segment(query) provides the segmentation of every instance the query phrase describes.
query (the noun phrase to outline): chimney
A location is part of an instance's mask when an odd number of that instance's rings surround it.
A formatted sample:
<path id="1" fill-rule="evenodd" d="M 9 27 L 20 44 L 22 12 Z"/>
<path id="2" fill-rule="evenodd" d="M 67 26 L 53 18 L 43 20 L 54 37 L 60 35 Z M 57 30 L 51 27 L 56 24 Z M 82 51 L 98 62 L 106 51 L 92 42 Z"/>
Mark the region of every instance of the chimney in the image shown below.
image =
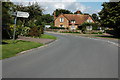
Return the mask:
<path id="1" fill-rule="evenodd" d="M 74 13 L 77 14 L 81 14 L 83 13 L 79 10 L 78 10 Z"/>

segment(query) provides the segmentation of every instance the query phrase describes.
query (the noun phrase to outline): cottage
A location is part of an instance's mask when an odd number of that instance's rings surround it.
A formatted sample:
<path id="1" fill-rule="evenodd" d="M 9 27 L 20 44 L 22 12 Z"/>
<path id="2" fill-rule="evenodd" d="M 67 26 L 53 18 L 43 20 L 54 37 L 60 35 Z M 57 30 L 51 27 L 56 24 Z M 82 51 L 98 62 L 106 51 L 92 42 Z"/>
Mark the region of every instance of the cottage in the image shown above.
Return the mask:
<path id="1" fill-rule="evenodd" d="M 66 28 L 71 29 L 71 30 L 76 29 L 82 26 L 80 25 L 83 24 L 85 22 L 89 22 L 94 23 L 94 21 L 90 15 L 78 14 L 60 14 L 58 17 L 54 17 L 54 26 L 58 27 L 62 27 Z M 81 11 L 76 11 L 79 12 Z"/>

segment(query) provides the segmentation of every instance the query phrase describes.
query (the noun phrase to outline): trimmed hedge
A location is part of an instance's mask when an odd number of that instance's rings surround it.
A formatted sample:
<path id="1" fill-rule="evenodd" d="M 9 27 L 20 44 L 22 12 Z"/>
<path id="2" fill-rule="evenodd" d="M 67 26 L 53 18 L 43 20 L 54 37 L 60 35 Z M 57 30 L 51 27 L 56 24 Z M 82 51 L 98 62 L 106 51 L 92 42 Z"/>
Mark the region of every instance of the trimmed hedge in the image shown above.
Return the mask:
<path id="1" fill-rule="evenodd" d="M 50 27 L 50 29 L 66 29 L 63 27 Z"/>

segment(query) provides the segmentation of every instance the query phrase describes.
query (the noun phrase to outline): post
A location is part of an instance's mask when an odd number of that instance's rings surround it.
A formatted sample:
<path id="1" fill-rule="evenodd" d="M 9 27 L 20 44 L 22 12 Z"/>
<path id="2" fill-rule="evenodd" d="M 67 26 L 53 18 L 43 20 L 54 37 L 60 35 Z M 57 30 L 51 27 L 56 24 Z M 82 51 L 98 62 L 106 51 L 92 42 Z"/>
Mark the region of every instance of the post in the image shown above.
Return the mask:
<path id="1" fill-rule="evenodd" d="M 14 28 L 13 38 L 13 42 L 15 39 L 16 27 L 17 15 L 16 15 L 14 23 L 15 23 Z"/>

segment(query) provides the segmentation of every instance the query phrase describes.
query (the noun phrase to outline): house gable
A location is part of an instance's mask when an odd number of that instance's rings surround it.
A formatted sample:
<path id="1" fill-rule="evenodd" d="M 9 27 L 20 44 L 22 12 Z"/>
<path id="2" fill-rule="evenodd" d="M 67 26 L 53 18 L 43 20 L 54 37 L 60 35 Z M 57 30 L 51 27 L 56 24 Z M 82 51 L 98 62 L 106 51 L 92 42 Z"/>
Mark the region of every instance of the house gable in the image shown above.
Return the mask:
<path id="1" fill-rule="evenodd" d="M 87 20 L 87 22 L 95 23 L 95 22 L 91 16 L 89 16 Z"/>
<path id="2" fill-rule="evenodd" d="M 62 26 L 66 28 L 69 26 L 69 22 L 67 18 L 62 14 L 60 14 L 54 21 L 55 26 L 60 27 Z M 62 18 L 65 20 L 62 22 L 60 22 L 61 17 Z"/>

